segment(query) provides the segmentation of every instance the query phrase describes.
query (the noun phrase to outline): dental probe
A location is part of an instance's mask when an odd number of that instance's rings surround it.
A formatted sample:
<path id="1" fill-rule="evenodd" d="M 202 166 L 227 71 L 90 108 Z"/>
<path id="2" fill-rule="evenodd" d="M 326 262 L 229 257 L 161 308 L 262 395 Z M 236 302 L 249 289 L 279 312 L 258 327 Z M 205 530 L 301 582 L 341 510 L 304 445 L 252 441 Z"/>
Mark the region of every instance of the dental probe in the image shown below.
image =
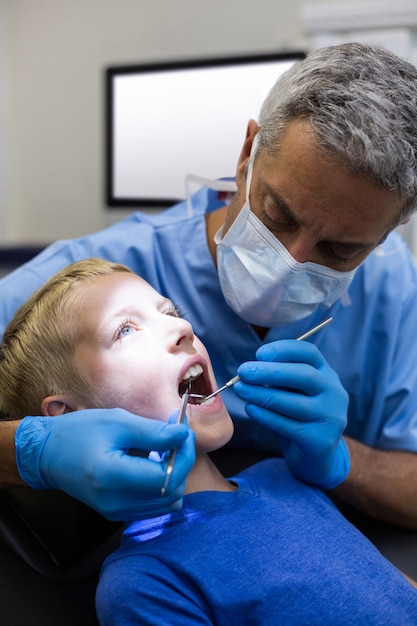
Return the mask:
<path id="1" fill-rule="evenodd" d="M 314 334 L 325 326 L 329 324 L 333 319 L 333 317 L 329 317 L 305 333 L 300 336 L 295 340 L 299 341 L 304 340 Z"/>
<path id="2" fill-rule="evenodd" d="M 202 398 L 200 404 L 201 404 L 212 398 L 223 391 L 227 388 L 233 385 L 240 380 L 240 377 L 237 375 L 231 379 L 224 385 L 213 392 L 209 395 Z"/>
<path id="3" fill-rule="evenodd" d="M 166 471 L 165 481 L 163 486 L 161 490 L 161 494 L 162 498 L 166 493 L 166 490 L 168 485 L 170 476 L 173 470 L 176 457 L 177 453 L 177 448 L 171 450 L 168 460 Z M 185 413 L 189 397 L 189 389 L 187 389 L 182 397 L 182 401 L 180 410 L 178 418 L 176 423 L 180 424 L 184 422 Z"/>
<path id="4" fill-rule="evenodd" d="M 240 380 L 240 377 L 237 375 L 230 379 L 227 383 L 210 394 L 202 399 L 199 404 L 201 404 L 212 398 L 223 391 L 228 387 L 232 386 Z M 308 331 L 297 338 L 297 342 L 298 341 L 304 340 L 323 328 L 325 326 L 330 323 L 333 319 L 331 316 Z M 198 394 L 191 394 L 191 396 L 195 396 Z"/>

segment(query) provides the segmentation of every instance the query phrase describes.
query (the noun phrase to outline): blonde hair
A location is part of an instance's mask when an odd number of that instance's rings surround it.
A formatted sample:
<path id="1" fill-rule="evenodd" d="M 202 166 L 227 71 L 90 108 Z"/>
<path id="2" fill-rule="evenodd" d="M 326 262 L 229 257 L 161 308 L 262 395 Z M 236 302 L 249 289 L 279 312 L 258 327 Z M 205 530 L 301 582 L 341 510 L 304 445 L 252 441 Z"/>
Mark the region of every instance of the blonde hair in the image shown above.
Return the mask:
<path id="1" fill-rule="evenodd" d="M 88 384 L 74 364 L 73 357 L 77 339 L 79 323 L 79 308 L 71 305 L 79 303 L 76 287 L 85 281 L 100 275 L 106 275 L 118 272 L 132 272 L 128 267 L 96 258 L 90 258 L 69 265 L 53 276 L 39 289 L 30 298 L 17 312 L 5 331 L 0 349 L 0 408 L 2 413 L 19 420 L 27 415 L 40 415 L 42 401 L 46 396 L 71 392 L 86 396 L 89 392 Z"/>

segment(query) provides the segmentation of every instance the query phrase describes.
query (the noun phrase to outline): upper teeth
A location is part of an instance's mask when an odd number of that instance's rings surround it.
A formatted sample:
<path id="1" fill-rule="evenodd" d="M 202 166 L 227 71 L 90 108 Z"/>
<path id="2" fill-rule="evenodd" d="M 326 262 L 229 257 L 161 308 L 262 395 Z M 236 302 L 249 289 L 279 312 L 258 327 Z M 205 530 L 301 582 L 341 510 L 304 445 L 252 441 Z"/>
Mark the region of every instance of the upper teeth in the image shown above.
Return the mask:
<path id="1" fill-rule="evenodd" d="M 191 378 L 196 378 L 202 374 L 203 373 L 203 369 L 201 365 L 197 364 L 196 365 L 192 365 L 185 373 L 183 377 L 183 380 L 188 380 Z"/>

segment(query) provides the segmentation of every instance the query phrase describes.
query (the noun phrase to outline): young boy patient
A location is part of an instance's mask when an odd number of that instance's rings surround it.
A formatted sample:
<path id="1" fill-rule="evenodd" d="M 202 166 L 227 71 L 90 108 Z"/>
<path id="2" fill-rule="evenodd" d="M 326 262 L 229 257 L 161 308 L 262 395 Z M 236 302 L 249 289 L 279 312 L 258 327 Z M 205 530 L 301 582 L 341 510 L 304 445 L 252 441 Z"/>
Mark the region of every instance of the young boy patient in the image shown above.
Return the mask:
<path id="1" fill-rule="evenodd" d="M 182 509 L 153 519 L 135 522 L 126 528 L 120 548 L 105 560 L 97 592 L 97 613 L 102 626 L 143 624 L 206 625 L 346 624 L 417 625 L 417 593 L 410 583 L 344 518 L 322 492 L 295 479 L 280 458 L 264 461 L 227 480 L 221 475 L 206 453 L 227 443 L 234 427 L 219 395 L 210 402 L 188 406 L 187 417 L 196 439 L 196 462 L 187 479 Z M 179 317 L 174 305 L 126 267 L 91 258 L 74 264 L 58 273 L 20 309 L 6 331 L 0 357 L 1 408 L 16 418 L 41 412 L 50 416 L 89 407 L 121 407 L 146 417 L 164 420 L 181 405 L 181 396 L 191 381 L 193 393 L 206 394 L 217 387 L 207 352 L 186 320 Z"/>

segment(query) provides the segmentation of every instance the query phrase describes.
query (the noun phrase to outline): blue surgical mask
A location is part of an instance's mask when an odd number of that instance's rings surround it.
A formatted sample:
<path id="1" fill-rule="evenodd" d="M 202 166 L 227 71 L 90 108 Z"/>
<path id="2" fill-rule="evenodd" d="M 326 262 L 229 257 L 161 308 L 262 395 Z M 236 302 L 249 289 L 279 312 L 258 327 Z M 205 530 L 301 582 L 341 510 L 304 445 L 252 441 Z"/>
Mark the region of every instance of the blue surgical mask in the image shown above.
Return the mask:
<path id="1" fill-rule="evenodd" d="M 342 272 L 311 262 L 300 263 L 294 259 L 283 245 L 251 211 L 249 197 L 253 160 L 251 156 L 247 176 L 245 204 L 225 236 L 222 239 L 222 228 L 214 235 L 217 246 L 217 262 L 220 284 L 226 302 L 235 313 L 251 324 L 267 327 L 275 327 L 299 320 L 309 315 L 318 307 L 328 308 L 344 293 L 352 280 L 355 271 Z"/>

